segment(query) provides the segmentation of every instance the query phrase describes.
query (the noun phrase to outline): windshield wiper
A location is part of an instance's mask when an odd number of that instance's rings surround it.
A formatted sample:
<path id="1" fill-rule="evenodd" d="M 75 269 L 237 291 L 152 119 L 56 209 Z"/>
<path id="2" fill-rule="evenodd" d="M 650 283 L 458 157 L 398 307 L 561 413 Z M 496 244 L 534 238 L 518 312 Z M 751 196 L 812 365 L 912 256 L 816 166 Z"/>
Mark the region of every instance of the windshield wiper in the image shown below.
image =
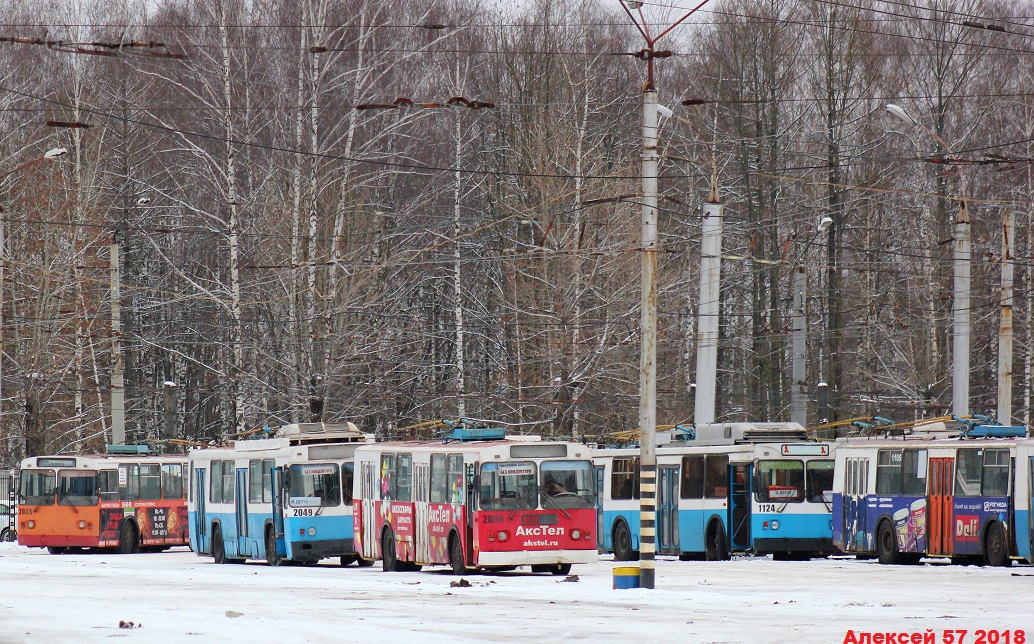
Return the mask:
<path id="1" fill-rule="evenodd" d="M 562 506 L 554 499 L 548 495 L 542 495 L 543 501 L 544 506 L 547 499 L 554 509 L 560 510 L 567 519 L 571 519 L 572 517 L 566 510 L 563 506 Z"/>

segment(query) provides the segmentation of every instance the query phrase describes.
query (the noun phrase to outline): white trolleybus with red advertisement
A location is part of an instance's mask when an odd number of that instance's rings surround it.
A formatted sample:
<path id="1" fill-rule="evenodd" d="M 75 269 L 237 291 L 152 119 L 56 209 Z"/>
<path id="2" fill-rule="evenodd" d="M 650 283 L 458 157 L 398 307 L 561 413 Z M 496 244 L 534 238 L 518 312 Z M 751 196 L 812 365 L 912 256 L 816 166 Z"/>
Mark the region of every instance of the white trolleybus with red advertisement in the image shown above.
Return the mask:
<path id="1" fill-rule="evenodd" d="M 355 451 L 356 472 L 353 506 L 356 550 L 363 559 L 382 559 L 384 571 L 418 570 L 423 565 L 449 565 L 457 575 L 468 569 L 509 569 L 530 565 L 532 572 L 569 573 L 572 565 L 597 561 L 595 533 L 596 507 L 590 448 L 579 444 L 540 440 L 536 437 L 505 437 L 503 428 L 468 427 L 461 422 L 442 443 L 403 442 L 367 444 Z"/>

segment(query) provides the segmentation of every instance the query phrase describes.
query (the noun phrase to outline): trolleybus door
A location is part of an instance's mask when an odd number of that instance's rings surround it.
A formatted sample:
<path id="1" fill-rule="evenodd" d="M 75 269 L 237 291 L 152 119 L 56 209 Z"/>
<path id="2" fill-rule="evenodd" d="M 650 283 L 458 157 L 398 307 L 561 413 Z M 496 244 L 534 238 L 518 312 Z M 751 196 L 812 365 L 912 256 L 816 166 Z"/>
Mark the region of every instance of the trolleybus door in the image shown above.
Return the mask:
<path id="1" fill-rule="evenodd" d="M 249 536 L 248 517 L 248 510 L 247 505 L 249 497 L 249 492 L 247 482 L 248 468 L 238 468 L 236 471 L 236 483 L 235 512 L 237 539 L 237 554 L 241 555 L 247 553 L 247 547 L 246 540 Z"/>
<path id="2" fill-rule="evenodd" d="M 658 468 L 657 513 L 657 530 L 658 552 L 662 554 L 679 554 L 678 516 L 678 502 L 679 470 L 678 466 L 663 466 Z"/>
<path id="3" fill-rule="evenodd" d="M 597 548 L 601 550 L 605 547 L 604 540 L 604 518 L 602 505 L 603 501 L 605 468 L 601 464 L 594 467 L 595 476 L 596 496 L 596 505 L 597 519 L 596 523 L 597 537 Z"/>
<path id="4" fill-rule="evenodd" d="M 746 462 L 741 464 L 730 464 L 729 469 L 730 482 L 729 489 L 729 514 L 730 538 L 729 542 L 732 550 L 748 550 L 751 545 L 751 535 L 750 531 L 751 515 L 752 466 Z"/>
<path id="5" fill-rule="evenodd" d="M 1029 540 L 1028 545 L 1030 549 L 1030 559 L 1034 559 L 1034 457 L 1030 457 L 1029 467 L 1028 468 L 1029 476 L 1028 499 L 1028 511 Z"/>
<path id="6" fill-rule="evenodd" d="M 286 547 L 283 542 L 284 536 L 283 493 L 283 469 L 280 467 L 273 467 L 271 471 L 271 498 L 272 506 L 271 510 L 274 535 L 277 541 L 277 550 L 280 554 L 286 552 Z"/>
<path id="7" fill-rule="evenodd" d="M 929 554 L 936 554 L 947 555 L 953 554 L 953 504 L 954 458 L 930 458 L 930 466 L 928 512 L 928 530 L 929 534 L 928 549 Z"/>
<path id="8" fill-rule="evenodd" d="M 195 532 L 197 540 L 198 553 L 208 553 L 209 551 L 206 530 L 207 524 L 205 504 L 207 494 L 206 489 L 205 478 L 206 468 L 197 468 L 195 471 L 194 493 L 195 501 Z"/>

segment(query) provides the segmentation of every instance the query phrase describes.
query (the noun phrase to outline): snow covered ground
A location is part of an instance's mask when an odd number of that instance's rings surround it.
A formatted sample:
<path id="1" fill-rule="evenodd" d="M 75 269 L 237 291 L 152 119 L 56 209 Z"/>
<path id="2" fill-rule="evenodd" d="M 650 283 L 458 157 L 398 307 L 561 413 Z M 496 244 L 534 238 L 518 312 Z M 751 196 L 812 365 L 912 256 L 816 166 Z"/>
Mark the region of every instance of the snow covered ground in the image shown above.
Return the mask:
<path id="1" fill-rule="evenodd" d="M 712 642 L 843 642 L 847 631 L 911 633 L 934 629 L 939 643 L 943 629 L 968 629 L 967 643 L 974 643 L 976 629 L 1025 629 L 1034 638 L 1034 567 L 997 569 L 929 564 L 916 567 L 884 567 L 873 562 L 838 559 L 796 563 L 757 558 L 712 563 L 660 560 L 656 590 L 611 590 L 613 561 L 574 568 L 578 580 L 519 572 L 490 575 L 465 575 L 471 587 L 451 587 L 456 578 L 441 569 L 415 573 L 381 573 L 379 564 L 363 569 L 330 565 L 270 568 L 260 563 L 218 566 L 185 550 L 126 556 L 110 554 L 51 555 L 4 542 L 0 548 L 0 642 L 63 642 L 106 641 L 113 637 L 140 642 L 228 641 L 247 642 L 401 641 L 406 642 L 606 640 Z M 140 627 L 120 630 L 119 621 L 132 622 Z"/>

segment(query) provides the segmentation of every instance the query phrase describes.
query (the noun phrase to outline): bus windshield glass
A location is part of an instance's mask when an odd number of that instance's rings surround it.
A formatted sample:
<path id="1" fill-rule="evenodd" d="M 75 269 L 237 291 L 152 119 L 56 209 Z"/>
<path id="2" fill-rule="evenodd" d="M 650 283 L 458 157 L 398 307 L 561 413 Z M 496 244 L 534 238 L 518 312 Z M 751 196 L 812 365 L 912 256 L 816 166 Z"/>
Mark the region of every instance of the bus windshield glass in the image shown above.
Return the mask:
<path id="1" fill-rule="evenodd" d="M 65 506 L 96 506 L 99 500 L 97 480 L 97 475 L 96 471 L 70 470 L 60 470 L 58 474 L 58 504 Z"/>
<path id="2" fill-rule="evenodd" d="M 338 506 L 341 501 L 341 487 L 339 469 L 337 465 L 332 463 L 324 464 L 308 464 L 292 465 L 289 471 L 289 503 L 291 507 L 325 507 Z"/>
<path id="3" fill-rule="evenodd" d="M 503 463 L 487 463 L 482 466 L 480 484 L 480 503 L 482 509 L 491 510 L 535 509 L 537 505 L 537 468 L 533 461 L 516 461 Z"/>
<path id="4" fill-rule="evenodd" d="M 795 460 L 760 460 L 758 467 L 755 485 L 757 501 L 775 503 L 795 503 L 804 501 L 804 462 Z"/>
<path id="5" fill-rule="evenodd" d="M 811 460 L 806 463 L 807 478 L 806 483 L 806 494 L 808 502 L 832 502 L 832 493 L 834 474 L 834 460 Z"/>
<path id="6" fill-rule="evenodd" d="M 546 461 L 541 464 L 541 502 L 543 508 L 590 508 L 595 507 L 593 468 L 590 461 Z"/>
<path id="7" fill-rule="evenodd" d="M 20 475 L 20 503 L 26 505 L 53 505 L 56 485 L 56 478 L 54 470 L 23 470 Z"/>

